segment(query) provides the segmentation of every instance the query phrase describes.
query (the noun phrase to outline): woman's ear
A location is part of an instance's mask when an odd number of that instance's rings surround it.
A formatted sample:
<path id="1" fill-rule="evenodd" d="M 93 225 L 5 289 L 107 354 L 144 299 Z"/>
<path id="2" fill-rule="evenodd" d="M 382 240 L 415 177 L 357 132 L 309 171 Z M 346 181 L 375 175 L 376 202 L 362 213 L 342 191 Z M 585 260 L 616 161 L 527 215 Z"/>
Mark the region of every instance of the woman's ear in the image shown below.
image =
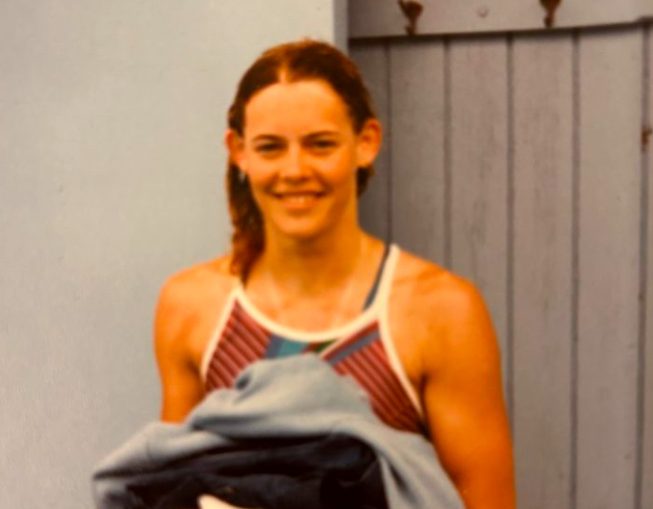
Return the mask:
<path id="1" fill-rule="evenodd" d="M 368 167 L 372 165 L 381 148 L 382 140 L 382 127 L 380 122 L 375 117 L 367 120 L 358 134 L 357 155 L 357 167 Z"/>
<path id="2" fill-rule="evenodd" d="M 246 172 L 246 163 L 244 153 L 244 140 L 234 129 L 227 129 L 224 136 L 225 145 L 228 151 L 230 160 L 239 167 L 242 172 Z"/>

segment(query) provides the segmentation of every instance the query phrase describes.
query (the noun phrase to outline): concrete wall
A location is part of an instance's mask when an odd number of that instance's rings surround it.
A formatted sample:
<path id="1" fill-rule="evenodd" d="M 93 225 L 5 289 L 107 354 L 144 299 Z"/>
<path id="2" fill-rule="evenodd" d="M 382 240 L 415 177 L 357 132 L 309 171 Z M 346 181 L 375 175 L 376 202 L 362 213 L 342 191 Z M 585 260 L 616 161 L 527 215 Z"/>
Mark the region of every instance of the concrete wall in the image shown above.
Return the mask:
<path id="1" fill-rule="evenodd" d="M 334 20 L 344 14 L 342 0 L 203 0 L 196 2 L 161 0 L 66 1 L 42 0 L 38 2 L 0 2 L 0 330 L 0 490 L 3 507 L 90 508 L 89 473 L 93 463 L 145 423 L 158 415 L 158 382 L 151 347 L 151 322 L 158 289 L 165 277 L 181 267 L 212 256 L 226 247 L 229 233 L 223 187 L 224 152 L 221 143 L 225 112 L 239 75 L 255 55 L 271 44 L 305 35 L 331 40 L 336 37 Z M 337 38 L 344 40 L 342 25 Z"/>

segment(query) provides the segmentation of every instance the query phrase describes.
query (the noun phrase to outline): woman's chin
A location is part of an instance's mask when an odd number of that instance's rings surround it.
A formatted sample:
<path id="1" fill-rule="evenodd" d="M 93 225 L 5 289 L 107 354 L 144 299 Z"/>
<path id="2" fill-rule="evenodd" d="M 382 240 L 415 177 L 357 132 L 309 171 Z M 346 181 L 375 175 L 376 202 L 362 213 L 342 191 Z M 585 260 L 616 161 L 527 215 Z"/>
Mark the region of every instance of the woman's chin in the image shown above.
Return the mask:
<path id="1" fill-rule="evenodd" d="M 280 221 L 273 228 L 274 234 L 283 238 L 296 241 L 300 243 L 311 242 L 318 239 L 328 231 L 328 225 L 321 221 L 309 220 L 305 219 Z"/>

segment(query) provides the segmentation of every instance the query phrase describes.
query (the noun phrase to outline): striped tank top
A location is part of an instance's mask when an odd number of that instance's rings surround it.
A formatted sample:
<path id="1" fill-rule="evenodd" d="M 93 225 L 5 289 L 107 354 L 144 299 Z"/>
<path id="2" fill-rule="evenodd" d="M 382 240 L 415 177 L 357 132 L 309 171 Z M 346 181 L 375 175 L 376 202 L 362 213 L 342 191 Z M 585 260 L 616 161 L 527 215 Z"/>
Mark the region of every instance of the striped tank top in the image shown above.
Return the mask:
<path id="1" fill-rule="evenodd" d="M 330 364 L 338 374 L 352 377 L 368 394 L 373 410 L 381 420 L 393 428 L 427 435 L 419 399 L 402 366 L 390 337 L 388 319 L 388 301 L 394 272 L 399 256 L 399 248 L 395 245 L 387 247 L 374 284 L 368 295 L 363 311 L 357 318 L 340 327 L 318 332 L 306 332 L 284 326 L 270 319 L 254 306 L 247 296 L 241 283 L 235 286 L 228 298 L 221 317 L 204 354 L 201 371 L 206 391 L 231 387 L 239 373 L 250 364 L 258 360 L 312 352 Z"/>

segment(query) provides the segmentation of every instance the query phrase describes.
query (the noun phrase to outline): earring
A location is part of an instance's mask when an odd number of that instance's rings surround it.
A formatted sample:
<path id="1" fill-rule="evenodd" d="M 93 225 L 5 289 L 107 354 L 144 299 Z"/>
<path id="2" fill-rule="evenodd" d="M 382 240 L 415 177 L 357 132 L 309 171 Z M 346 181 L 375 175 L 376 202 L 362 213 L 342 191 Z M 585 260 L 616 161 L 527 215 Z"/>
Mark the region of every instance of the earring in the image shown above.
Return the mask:
<path id="1" fill-rule="evenodd" d="M 241 184 L 246 182 L 247 180 L 247 174 L 240 169 L 238 169 L 238 179 Z"/>

